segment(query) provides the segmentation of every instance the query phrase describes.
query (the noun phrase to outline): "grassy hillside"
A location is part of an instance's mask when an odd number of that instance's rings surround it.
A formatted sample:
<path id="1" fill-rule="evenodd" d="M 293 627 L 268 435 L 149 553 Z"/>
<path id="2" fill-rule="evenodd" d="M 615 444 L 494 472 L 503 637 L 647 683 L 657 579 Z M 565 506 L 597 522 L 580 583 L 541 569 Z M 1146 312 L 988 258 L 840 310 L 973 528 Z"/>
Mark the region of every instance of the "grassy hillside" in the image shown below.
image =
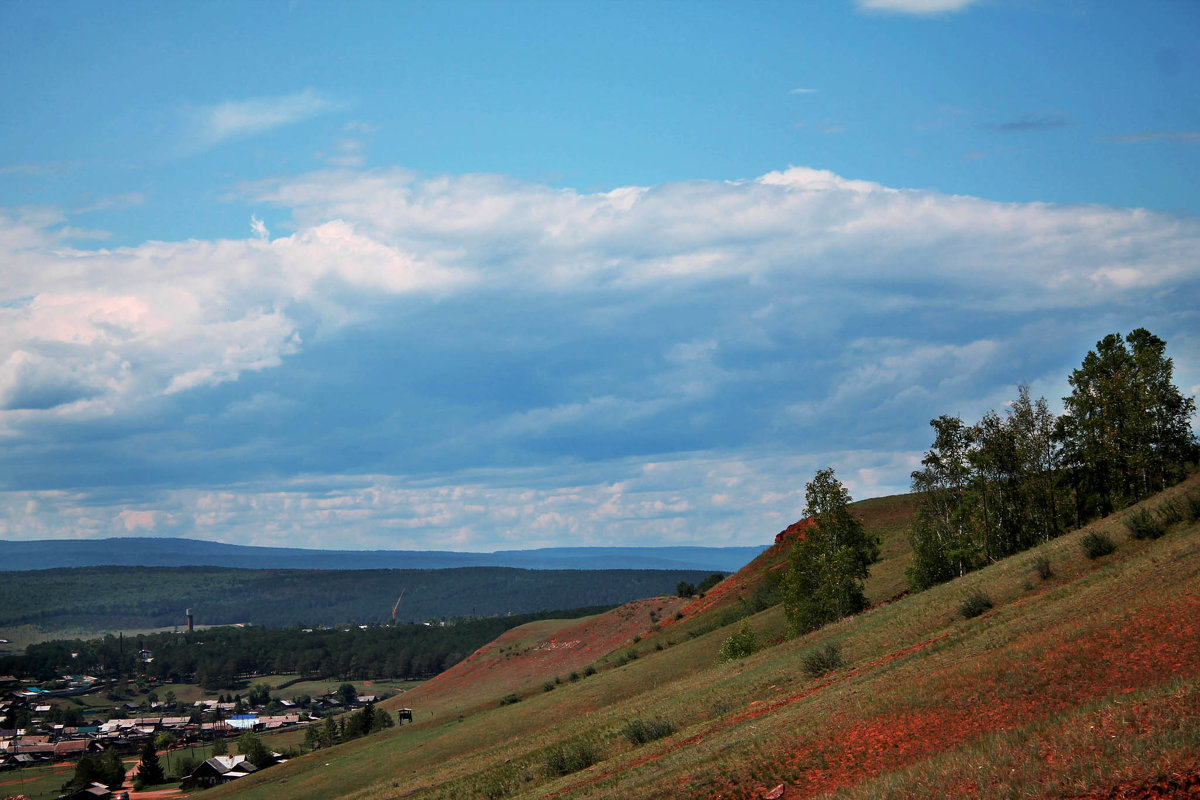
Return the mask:
<path id="1" fill-rule="evenodd" d="M 473 656 L 462 671 L 392 701 L 416 709 L 418 723 L 309 755 L 208 793 L 206 797 L 318 798 L 588 797 L 592 798 L 911 797 L 1130 797 L 1196 780 L 1200 765 L 1200 530 L 1196 523 L 1175 525 L 1161 540 L 1129 539 L 1120 514 L 930 591 L 901 598 L 907 498 L 888 498 L 859 506 L 872 527 L 884 533 L 884 555 L 869 584 L 872 609 L 801 638 L 785 639 L 782 610 L 774 605 L 748 617 L 764 649 L 741 661 L 717 663 L 718 650 L 786 554 L 787 537 L 705 598 L 685 604 L 664 598 L 582 622 L 542 623 L 513 631 Z M 845 665 L 817 677 L 805 670 L 806 658 L 830 643 L 839 646 Z M 625 731 L 632 720 L 669 722 L 675 731 L 657 740 L 635 744 Z M 1093 561 L 1084 556 L 1079 540 L 1097 530 L 1118 542 L 1116 553 Z M 959 607 L 975 591 L 985 592 L 996 606 L 980 616 L 964 620 Z M 1046 558 L 1054 574 L 1043 579 L 1033 565 Z M 1167 493 L 1200 492 L 1200 478 Z M 521 702 L 499 704 L 510 693 Z"/>

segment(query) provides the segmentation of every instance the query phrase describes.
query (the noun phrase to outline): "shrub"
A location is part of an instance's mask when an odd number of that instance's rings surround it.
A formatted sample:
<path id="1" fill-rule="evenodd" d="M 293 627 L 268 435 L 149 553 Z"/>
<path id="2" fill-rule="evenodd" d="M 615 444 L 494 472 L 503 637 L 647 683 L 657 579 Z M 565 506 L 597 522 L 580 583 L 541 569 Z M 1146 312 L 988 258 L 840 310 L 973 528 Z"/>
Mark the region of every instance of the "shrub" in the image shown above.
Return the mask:
<path id="1" fill-rule="evenodd" d="M 977 589 L 965 598 L 960 607 L 960 613 L 966 619 L 970 619 L 978 616 L 991 609 L 994 605 L 989 596 L 982 591 Z"/>
<path id="2" fill-rule="evenodd" d="M 544 761 L 546 772 L 551 776 L 562 776 L 584 769 L 600 761 L 602 755 L 598 746 L 589 740 L 576 742 L 564 743 L 551 748 L 545 754 Z"/>
<path id="3" fill-rule="evenodd" d="M 1080 544 L 1085 554 L 1088 558 L 1093 560 L 1111 554 L 1116 548 L 1116 544 L 1107 535 L 1097 532 L 1090 532 L 1081 538 Z"/>
<path id="4" fill-rule="evenodd" d="M 544 692 L 549 692 L 554 690 L 556 685 L 555 682 L 547 680 L 549 681 L 544 682 L 543 687 Z"/>
<path id="5" fill-rule="evenodd" d="M 1185 519 L 1186 513 L 1183 503 L 1175 499 L 1169 499 L 1160 504 L 1156 512 L 1158 519 L 1164 528 L 1168 528 L 1176 524 L 1181 522 Z"/>
<path id="6" fill-rule="evenodd" d="M 523 699 L 518 695 L 514 693 L 510 693 L 499 700 L 498 705 L 503 706 L 514 704 L 519 702 Z"/>
<path id="7" fill-rule="evenodd" d="M 802 660 L 803 671 L 812 679 L 816 679 L 831 671 L 842 667 L 844 663 L 839 645 L 832 643 L 828 643 L 823 647 L 817 648 L 805 654 Z"/>
<path id="8" fill-rule="evenodd" d="M 572 682 L 576 682 L 580 680 L 580 674 L 576 671 L 572 671 L 569 676 L 569 680 Z"/>
<path id="9" fill-rule="evenodd" d="M 675 732 L 676 728 L 671 722 L 664 720 L 650 720 L 634 719 L 628 721 L 625 725 L 622 732 L 632 745 L 639 746 L 670 735 Z"/>
<path id="10" fill-rule="evenodd" d="M 504 797 L 518 792 L 521 786 L 521 770 L 517 765 L 510 763 L 505 763 L 486 773 L 477 780 L 474 787 L 476 794 L 488 800 L 499 800 Z"/>
<path id="11" fill-rule="evenodd" d="M 1188 522 L 1194 522 L 1200 519 L 1200 492 L 1188 492 L 1184 499 L 1185 512 Z"/>
<path id="12" fill-rule="evenodd" d="M 1157 517 L 1145 508 L 1140 508 L 1125 517 L 1125 524 L 1134 539 L 1157 539 L 1165 533 L 1165 527 Z"/>
<path id="13" fill-rule="evenodd" d="M 739 630 L 724 641 L 719 652 L 720 659 L 724 661 L 731 661 L 749 656 L 759 649 L 757 638 L 747 620 L 743 620 Z"/>
<path id="14" fill-rule="evenodd" d="M 593 665 L 588 665 L 584 670 L 584 676 L 589 677 L 596 674 L 596 669 Z"/>
<path id="15" fill-rule="evenodd" d="M 1033 569 L 1042 580 L 1047 580 L 1055 575 L 1048 558 L 1044 556 L 1039 556 L 1034 561 L 1032 565 Z"/>

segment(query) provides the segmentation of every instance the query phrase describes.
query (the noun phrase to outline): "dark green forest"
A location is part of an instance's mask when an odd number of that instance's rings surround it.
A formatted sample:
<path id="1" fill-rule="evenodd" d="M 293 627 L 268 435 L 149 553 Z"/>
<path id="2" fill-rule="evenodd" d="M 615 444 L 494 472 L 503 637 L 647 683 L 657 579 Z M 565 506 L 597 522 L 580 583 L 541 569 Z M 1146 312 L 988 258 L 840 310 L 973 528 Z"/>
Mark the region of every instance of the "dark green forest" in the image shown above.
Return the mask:
<path id="1" fill-rule="evenodd" d="M 481 617 L 593 606 L 613 606 L 636 599 L 673 593 L 680 581 L 700 582 L 709 572 L 662 570 L 531 570 L 484 567 L 426 570 L 246 570 L 210 567 L 150 568 L 124 567 L 90 567 L 0 573 L 0 627 L 32 625 L 43 631 L 107 631 L 184 626 L 186 609 L 193 609 L 197 626 L 245 623 L 274 627 L 321 626 L 390 622 L 397 599 L 404 593 L 396 614 L 397 621 L 416 622 L 466 616 Z"/>
<path id="2" fill-rule="evenodd" d="M 50 680 L 65 673 L 87 673 L 104 678 L 145 676 L 153 679 L 195 682 L 209 689 L 235 688 L 256 675 L 297 673 L 308 678 L 351 680 L 387 678 L 424 679 L 443 671 L 507 630 L 538 619 L 580 617 L 607 610 L 608 606 L 485 618 L 457 619 L 446 625 L 407 624 L 318 629 L 219 626 L 200 631 L 119 637 L 111 635 L 89 640 L 57 640 L 28 646 L 24 655 L 0 657 L 0 673 Z M 142 650 L 148 651 L 152 660 L 138 658 Z"/>

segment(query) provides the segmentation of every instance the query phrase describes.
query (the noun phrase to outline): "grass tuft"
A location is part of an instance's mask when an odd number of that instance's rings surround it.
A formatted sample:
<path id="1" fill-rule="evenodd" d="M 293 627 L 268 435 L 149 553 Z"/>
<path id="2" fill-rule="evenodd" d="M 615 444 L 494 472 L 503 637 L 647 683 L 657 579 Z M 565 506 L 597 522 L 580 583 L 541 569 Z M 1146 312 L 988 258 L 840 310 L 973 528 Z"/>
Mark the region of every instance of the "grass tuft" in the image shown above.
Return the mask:
<path id="1" fill-rule="evenodd" d="M 560 744 L 549 749 L 544 755 L 544 764 L 546 773 L 551 776 L 562 776 L 585 769 L 602 760 L 602 754 L 600 748 L 593 742 L 589 740 L 578 741 Z"/>
<path id="2" fill-rule="evenodd" d="M 994 607 L 994 603 L 986 593 L 981 590 L 977 589 L 966 597 L 960 606 L 960 613 L 965 619 L 969 619 L 979 616 Z"/>
<path id="3" fill-rule="evenodd" d="M 844 663 L 841 652 L 840 646 L 835 643 L 828 643 L 823 647 L 817 648 L 805 654 L 802 660 L 802 666 L 805 673 L 809 678 L 814 679 L 818 678 L 829 672 L 842 667 Z"/>
<path id="4" fill-rule="evenodd" d="M 674 724 L 666 720 L 652 720 L 632 719 L 627 722 L 621 731 L 633 746 L 639 746 L 670 735 L 675 732 L 676 728 Z"/>

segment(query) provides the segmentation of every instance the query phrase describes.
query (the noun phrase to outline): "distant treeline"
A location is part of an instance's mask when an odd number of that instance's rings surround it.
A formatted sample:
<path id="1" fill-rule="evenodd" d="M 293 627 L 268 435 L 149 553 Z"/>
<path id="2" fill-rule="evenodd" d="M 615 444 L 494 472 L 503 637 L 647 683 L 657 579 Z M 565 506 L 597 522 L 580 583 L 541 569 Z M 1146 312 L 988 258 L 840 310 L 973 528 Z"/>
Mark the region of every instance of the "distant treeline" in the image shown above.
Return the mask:
<path id="1" fill-rule="evenodd" d="M 193 608 L 197 625 L 244 623 L 274 627 L 330 626 L 348 623 L 390 622 L 397 599 L 403 594 L 395 619 L 403 622 L 527 613 L 566 608 L 618 605 L 636 599 L 674 593 L 679 581 L 698 582 L 709 576 L 705 571 L 651 570 L 531 570 L 485 567 L 438 570 L 248 570 L 210 567 L 154 568 L 120 567 L 89 567 L 3 573 L 0 583 L 0 628 L 29 624 L 42 630 L 105 631 L 184 626 L 186 608 Z"/>
<path id="2" fill-rule="evenodd" d="M 0 657 L 0 673 L 49 680 L 66 673 L 86 673 L 105 678 L 142 676 L 198 683 L 208 689 L 233 688 L 255 675 L 297 673 L 307 678 L 344 680 L 426 678 L 443 671 L 511 628 L 539 619 L 580 617 L 606 611 L 607 606 L 487 618 L 458 619 L 444 625 L 407 624 L 325 629 L 316 629 L 218 626 L 201 631 L 120 637 L 111 635 L 91 640 L 57 640 L 28 646 L 24 655 Z"/>

